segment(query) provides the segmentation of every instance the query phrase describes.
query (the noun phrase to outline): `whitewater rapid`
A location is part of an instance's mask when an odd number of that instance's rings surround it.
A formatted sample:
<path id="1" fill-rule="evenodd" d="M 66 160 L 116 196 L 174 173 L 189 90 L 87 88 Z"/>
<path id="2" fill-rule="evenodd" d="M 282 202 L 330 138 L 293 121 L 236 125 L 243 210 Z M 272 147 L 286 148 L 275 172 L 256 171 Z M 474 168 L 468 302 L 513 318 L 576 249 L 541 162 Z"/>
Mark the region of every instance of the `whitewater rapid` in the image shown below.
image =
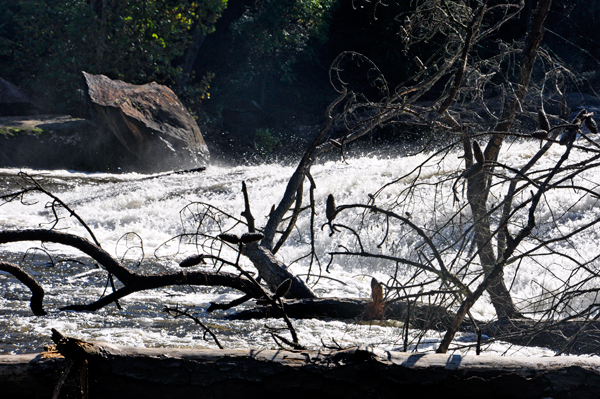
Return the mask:
<path id="1" fill-rule="evenodd" d="M 3 194 L 20 190 L 19 172 L 25 172 L 71 207 L 88 225 L 104 249 L 130 265 L 151 272 L 177 269 L 179 261 L 199 250 L 188 242 L 172 239 L 195 230 L 197 214 L 216 209 L 239 219 L 244 206 L 241 189 L 242 181 L 246 181 L 253 215 L 259 228 L 264 226 L 271 209 L 281 198 L 295 165 L 265 164 L 254 166 L 210 166 L 203 172 L 150 176 L 134 174 L 88 174 L 69 171 L 44 171 L 0 169 L 0 182 Z M 222 317 L 235 310 L 207 315 L 205 311 L 211 301 L 233 300 L 238 294 L 228 289 L 201 287 L 171 287 L 137 293 L 122 300 L 122 311 L 112 305 L 93 313 L 58 312 L 60 306 L 98 298 L 105 289 L 106 275 L 72 249 L 55 245 L 27 242 L 0 246 L 3 259 L 20 262 L 41 282 L 47 292 L 45 303 L 49 316 L 33 316 L 29 308 L 29 291 L 10 275 L 0 272 L 0 354 L 30 352 L 49 342 L 50 328 L 56 328 L 67 335 L 87 340 L 99 340 L 135 346 L 194 347 L 215 347 L 213 342 L 205 340 L 201 329 L 190 319 L 169 317 L 162 309 L 167 305 L 189 309 L 209 326 L 227 348 L 276 347 L 264 326 L 284 326 L 279 320 L 227 321 Z M 311 273 L 326 276 L 311 288 L 320 296 L 369 297 L 371 277 L 385 282 L 394 271 L 375 260 L 336 258 L 327 271 L 328 253 L 352 244 L 343 234 L 330 237 L 328 228 L 320 229 L 325 222 L 325 200 L 333 192 L 337 204 L 364 203 L 383 186 L 404 176 L 429 157 L 430 153 L 410 156 L 353 155 L 341 160 L 315 164 L 310 172 L 316 184 L 314 195 L 317 211 L 315 224 L 316 250 L 322 264 L 312 264 Z M 367 323 L 324 320 L 296 320 L 295 324 L 302 344 L 312 349 L 326 345 L 372 345 L 387 349 L 399 349 L 402 345 L 402 326 L 395 323 Z M 450 191 L 430 192 L 428 184 L 444 178 L 456 179 L 465 167 L 459 153 L 452 153 L 429 162 L 419 173 L 417 182 L 423 185 L 400 209 L 420 226 L 440 224 L 456 210 Z M 0 223 L 3 229 L 50 228 L 54 218 L 49 197 L 33 191 L 20 200 L 0 205 Z M 309 258 L 301 258 L 311 250 L 308 235 L 310 219 L 307 213 L 298 220 L 297 227 L 277 255 L 295 273 L 307 277 Z M 547 211 L 567 213 L 571 223 L 581 223 L 598 217 L 597 200 L 590 198 L 572 203 L 571 193 L 565 191 L 547 199 Z M 549 277 L 533 270 L 520 270 L 515 279 L 509 269 L 506 278 L 519 302 L 539 291 L 539 285 Z M 540 147 L 536 141 L 504 145 L 503 152 L 516 165 L 526 163 Z M 542 349 L 513 347 L 499 342 L 484 347 L 484 353 L 547 355 L 552 352 Z M 377 196 L 378 205 L 401 200 L 405 189 L 414 179 L 414 175 L 388 187 Z M 64 210 L 58 210 L 60 219 L 55 228 L 91 239 L 83 226 Z M 429 332 L 419 339 L 419 351 L 435 350 L 442 333 Z M 586 239 L 579 243 L 578 251 L 596 252 L 599 232 L 593 228 Z M 485 297 L 474 308 L 475 317 L 486 319 L 494 318 L 494 309 Z M 565 148 L 553 146 L 540 162 L 540 168 L 550 167 Z M 222 223 L 235 234 L 244 233 L 242 226 L 226 220 Z M 360 220 L 360 214 L 348 214 L 340 221 L 350 225 Z M 473 344 L 470 336 L 459 336 L 458 343 Z M 399 251 L 408 251 L 411 243 L 404 241 Z M 218 234 L 213 224 L 204 234 Z M 308 188 L 305 184 L 305 198 L 308 203 Z M 318 280 L 312 277 L 309 286 Z"/>

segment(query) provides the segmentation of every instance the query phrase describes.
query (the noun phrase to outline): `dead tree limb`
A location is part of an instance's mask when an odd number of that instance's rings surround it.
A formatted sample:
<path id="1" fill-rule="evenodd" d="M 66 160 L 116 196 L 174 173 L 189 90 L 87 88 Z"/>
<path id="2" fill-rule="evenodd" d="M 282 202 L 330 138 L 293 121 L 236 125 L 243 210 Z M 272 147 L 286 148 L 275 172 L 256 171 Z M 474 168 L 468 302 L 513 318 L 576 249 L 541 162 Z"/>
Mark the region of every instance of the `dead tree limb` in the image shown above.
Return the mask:
<path id="1" fill-rule="evenodd" d="M 17 265 L 7 262 L 0 262 L 0 270 L 10 273 L 12 275 L 29 288 L 32 294 L 30 301 L 30 306 L 33 313 L 37 316 L 42 316 L 47 314 L 43 307 L 44 289 L 35 279 Z"/>
<path id="2" fill-rule="evenodd" d="M 134 292 L 174 285 L 224 286 L 236 289 L 256 298 L 263 296 L 263 292 L 251 281 L 245 277 L 229 273 L 220 272 L 190 271 L 184 270 L 176 272 L 147 275 L 136 273 L 128 269 L 100 247 L 83 238 L 70 234 L 49 230 L 23 230 L 19 231 L 0 231 L 0 243 L 39 240 L 45 242 L 51 242 L 66 245 L 80 250 L 98 262 L 108 271 L 116 276 L 125 286 L 91 304 L 68 306 L 62 310 L 97 310 L 116 300 L 124 297 Z M 206 256 L 207 259 L 215 257 Z"/>
<path id="3" fill-rule="evenodd" d="M 293 283 L 288 294 L 287 298 L 316 298 L 315 294 L 306 285 L 302 280 L 288 271 L 286 265 L 275 257 L 267 248 L 259 244 L 251 244 L 244 246 L 243 253 L 253 264 L 259 271 L 260 275 L 268 284 L 270 290 L 274 292 L 278 285 L 274 283 L 278 281 L 282 282 L 291 277 Z"/>
<path id="4" fill-rule="evenodd" d="M 572 148 L 572 143 L 569 143 L 565 151 L 550 173 L 545 179 L 533 196 L 528 212 L 527 224 L 519 230 L 515 237 L 508 236 L 507 245 L 503 252 L 499 254 L 492 269 L 486 272 L 486 276 L 483 282 L 477 287 L 472 296 L 467 298 L 461 305 L 452 326 L 447 330 L 444 338 L 437 349 L 438 353 L 446 353 L 455 334 L 458 330 L 464 319 L 467 313 L 481 295 L 501 276 L 504 267 L 519 245 L 525 238 L 529 236 L 532 230 L 536 225 L 535 213 L 540 200 L 547 190 L 551 180 L 560 169 L 561 165 L 568 159 Z M 498 318 L 510 318 L 507 313 L 501 313 Z M 508 299 L 512 299 L 509 294 Z M 519 312 L 517 316 L 521 316 Z"/>
<path id="5" fill-rule="evenodd" d="M 533 68 L 543 36 L 544 30 L 543 24 L 550 9 L 551 0 L 540 0 L 532 20 L 532 27 L 526 39 L 520 62 L 519 77 L 516 87 L 515 96 L 505 110 L 495 130 L 501 132 L 508 132 L 514 121 L 518 111 L 528 89 Z M 475 240 L 482 265 L 486 275 L 490 275 L 498 263 L 494 253 L 487 202 L 490 190 L 491 176 L 487 173 L 478 173 L 468 179 L 467 190 L 467 196 L 473 215 L 475 227 Z M 520 317 L 521 313 L 517 310 L 505 285 L 503 278 L 504 273 L 501 269 L 489 286 L 488 291 L 497 314 L 499 318 L 506 317 L 512 318 Z M 497 161 L 498 155 L 506 134 L 494 134 L 484 150 L 484 159 L 493 162 Z"/>
<path id="6" fill-rule="evenodd" d="M 184 316 L 189 318 L 193 320 L 196 324 L 201 326 L 205 330 L 205 335 L 208 334 L 211 336 L 215 343 L 220 349 L 225 349 L 220 342 L 217 337 L 199 318 L 193 315 L 189 312 L 185 310 L 181 310 L 178 308 L 173 308 L 165 307 L 165 311 L 169 314 L 177 318 L 177 317 Z M 206 336 L 205 339 L 206 341 Z"/>
<path id="7" fill-rule="evenodd" d="M 363 298 L 316 298 L 312 299 L 285 300 L 285 309 L 289 317 L 297 319 L 316 318 L 349 319 L 357 319 L 361 321 L 371 299 Z M 445 330 L 455 316 L 443 306 L 431 305 L 419 302 L 411 303 L 411 323 L 414 328 L 422 328 L 427 325 L 434 329 Z M 272 306 L 262 306 L 239 312 L 228 317 L 233 320 L 247 320 L 259 318 L 278 318 L 283 316 L 279 310 Z M 408 308 L 407 300 L 387 303 L 384 307 L 384 319 L 405 321 Z"/>
<path id="8" fill-rule="evenodd" d="M 240 253 L 248 257 L 258 271 L 260 276 L 267 284 L 270 290 L 274 292 L 281 283 L 289 279 L 293 282 L 291 287 L 287 295 L 288 298 L 313 298 L 316 296 L 301 279 L 293 275 L 288 271 L 286 266 L 274 256 L 272 251 L 261 244 L 255 243 L 249 243 L 240 247 Z M 254 224 L 254 218 L 251 213 L 249 195 L 245 182 L 242 182 L 242 191 L 244 198 L 245 208 L 242 214 L 247 220 L 249 232 L 253 233 L 255 229 Z"/>
<path id="9" fill-rule="evenodd" d="M 57 243 L 76 248 L 97 261 L 110 273 L 116 276 L 122 283 L 126 285 L 134 278 L 135 274 L 127 269 L 116 260 L 107 252 L 87 239 L 71 234 L 57 231 L 41 229 L 27 229 L 29 230 L 7 231 L 0 231 L 0 244 L 15 242 L 30 241 L 37 241 Z"/>

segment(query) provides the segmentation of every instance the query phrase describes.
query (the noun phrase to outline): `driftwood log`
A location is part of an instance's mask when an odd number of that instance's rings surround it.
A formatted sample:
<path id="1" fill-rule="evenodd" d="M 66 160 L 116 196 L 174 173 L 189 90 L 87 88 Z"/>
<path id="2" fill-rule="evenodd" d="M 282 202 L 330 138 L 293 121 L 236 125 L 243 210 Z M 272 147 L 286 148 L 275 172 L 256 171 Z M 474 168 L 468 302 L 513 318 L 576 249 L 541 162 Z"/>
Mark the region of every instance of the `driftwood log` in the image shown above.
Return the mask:
<path id="1" fill-rule="evenodd" d="M 284 301 L 284 309 L 288 316 L 295 319 L 316 318 L 349 319 L 360 319 L 364 317 L 372 300 L 364 298 L 311 298 L 307 299 L 292 299 Z M 408 321 L 412 328 L 444 330 L 449 326 L 453 318 L 453 314 L 441 306 L 424 304 L 419 302 L 409 304 L 405 302 L 391 302 L 384 305 L 382 319 L 389 319 L 403 321 Z M 281 312 L 273 306 L 263 306 L 249 309 L 233 314 L 229 318 L 233 320 L 244 320 L 281 317 Z"/>
<path id="2" fill-rule="evenodd" d="M 539 321 L 522 318 L 520 319 L 502 319 L 489 323 L 480 325 L 482 334 L 500 340 L 523 346 L 537 346 L 549 348 L 560 354 L 567 354 L 580 355 L 585 354 L 597 356 L 600 352 L 600 322 L 596 320 L 589 320 L 577 319 L 557 321 Z"/>
<path id="3" fill-rule="evenodd" d="M 81 397 L 81 386 L 86 391 L 83 397 L 112 399 L 140 397 L 160 399 L 190 397 L 215 398 L 263 398 L 267 397 L 304 398 L 319 397 L 351 399 L 356 398 L 438 397 L 451 398 L 596 398 L 600 389 L 600 359 L 569 357 L 526 358 L 445 354 L 417 354 L 384 351 L 370 348 L 354 348 L 343 350 L 307 351 L 259 350 L 205 350 L 121 347 L 104 343 L 92 343 L 66 338 L 57 346 L 69 359 L 56 352 L 50 353 L 9 356 L 0 356 L 0 383 L 3 399 L 51 397 L 61 377 L 70 369 L 58 397 Z"/>
<path id="4" fill-rule="evenodd" d="M 597 355 L 600 351 L 600 321 L 576 319 L 562 321 L 540 321 L 524 318 L 511 319 L 505 318 L 488 323 L 466 320 L 461 325 L 459 331 L 472 333 L 476 333 L 474 326 L 478 326 L 485 340 L 491 339 L 503 341 L 522 346 L 536 346 L 549 348 L 561 354 L 570 354 L 579 355 L 586 354 Z M 286 300 L 283 305 L 288 316 L 294 319 L 316 318 L 347 319 L 363 319 L 371 300 L 360 298 L 315 298 L 299 300 Z M 425 304 L 421 302 L 391 302 L 384 305 L 383 319 L 408 322 L 411 328 L 420 329 L 431 329 L 441 331 L 448 329 L 455 315 L 443 306 Z M 232 314 L 229 318 L 233 320 L 244 320 L 281 317 L 280 310 L 271 306 L 260 306 Z"/>

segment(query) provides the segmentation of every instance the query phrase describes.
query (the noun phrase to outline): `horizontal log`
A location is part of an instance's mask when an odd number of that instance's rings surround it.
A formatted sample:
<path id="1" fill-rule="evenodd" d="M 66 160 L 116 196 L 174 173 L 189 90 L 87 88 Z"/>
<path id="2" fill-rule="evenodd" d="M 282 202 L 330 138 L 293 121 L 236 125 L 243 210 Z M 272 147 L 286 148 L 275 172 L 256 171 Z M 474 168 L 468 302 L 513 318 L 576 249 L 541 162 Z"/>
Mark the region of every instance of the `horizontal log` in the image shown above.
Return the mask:
<path id="1" fill-rule="evenodd" d="M 62 357 L 52 356 L 45 354 L 26 354 L 24 355 L 0 355 L 0 385 L 1 397 L 6 398 L 51 398 L 55 386 L 62 372 L 68 363 L 68 360 Z"/>
<path id="2" fill-rule="evenodd" d="M 88 359 L 88 374 L 89 398 L 171 398 L 192 397 L 215 398 L 235 397 L 254 398 L 278 397 L 293 398 L 325 397 L 330 398 L 392 398 L 405 397 L 484 398 L 530 398 L 534 397 L 571 398 L 595 398 L 600 389 L 600 360 L 591 358 L 567 357 L 529 358 L 448 354 L 416 354 L 384 351 L 370 348 L 355 348 L 333 351 L 229 350 L 204 350 L 124 347 L 102 343 L 94 343 Z M 50 397 L 60 376 L 70 360 L 39 354 L 13 356 L 0 356 L 0 383 L 3 399 Z M 77 395 L 82 375 L 74 366 L 61 392 Z"/>
<path id="3" fill-rule="evenodd" d="M 523 346 L 539 346 L 548 348 L 562 354 L 580 355 L 585 354 L 597 355 L 600 351 L 600 322 L 595 320 L 584 320 L 572 319 L 561 321 L 538 321 L 524 318 L 518 319 L 503 318 L 489 323 L 477 321 L 483 335 L 496 340 L 504 341 Z M 308 318 L 363 319 L 371 299 L 355 298 L 313 298 L 315 299 L 289 300 L 284 301 L 284 308 L 289 317 L 299 319 Z M 384 310 L 384 319 L 398 320 L 404 322 L 408 320 L 411 328 L 444 331 L 448 329 L 455 314 L 441 306 L 427 304 L 420 302 L 412 302 L 409 309 L 407 302 L 397 302 L 386 303 Z M 282 317 L 279 310 L 270 306 L 259 306 L 230 315 L 229 319 L 242 320 Z M 466 332 L 474 332 L 473 324 L 465 320 L 459 330 Z"/>
<path id="4" fill-rule="evenodd" d="M 559 353 L 576 355 L 587 354 L 597 355 L 600 351 L 600 322 L 596 320 L 571 319 L 560 321 L 539 321 L 528 319 L 502 319 L 482 325 L 482 334 L 515 344 L 526 346 L 540 346 L 552 349 Z"/>
<path id="5" fill-rule="evenodd" d="M 284 305 L 285 311 L 289 317 L 297 319 L 312 318 L 353 319 L 363 317 L 371 300 L 362 298 L 311 298 L 307 299 L 297 299 L 285 300 Z M 390 319 L 404 321 L 408 321 L 412 327 L 418 328 L 444 330 L 449 327 L 454 315 L 442 306 L 425 304 L 418 302 L 413 302 L 409 305 L 405 302 L 389 302 L 384 305 L 384 319 Z M 271 306 L 261 306 L 232 314 L 229 318 L 235 320 L 246 320 L 260 318 L 282 317 L 279 310 Z"/>

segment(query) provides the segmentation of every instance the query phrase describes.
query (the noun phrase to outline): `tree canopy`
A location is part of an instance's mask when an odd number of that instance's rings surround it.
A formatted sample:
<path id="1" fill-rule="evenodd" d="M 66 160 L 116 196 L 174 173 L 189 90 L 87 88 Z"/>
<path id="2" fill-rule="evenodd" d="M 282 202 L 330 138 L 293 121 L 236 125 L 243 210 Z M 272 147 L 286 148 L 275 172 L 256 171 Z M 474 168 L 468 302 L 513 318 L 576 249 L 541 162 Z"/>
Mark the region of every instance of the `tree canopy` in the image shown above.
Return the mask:
<path id="1" fill-rule="evenodd" d="M 105 74 L 114 79 L 119 79 L 138 84 L 147 83 L 154 80 L 167 84 L 174 84 L 183 72 L 178 60 L 183 57 L 193 38 L 194 29 L 198 29 L 202 34 L 208 34 L 215 30 L 215 23 L 227 5 L 227 0 L 190 1 L 186 0 L 159 1 L 155 0 L 75 0 L 56 2 L 49 2 L 42 0 L 24 0 L 17 2 L 3 2 L 0 6 L 0 76 L 17 82 L 36 94 L 48 108 L 62 112 L 81 113 L 81 99 L 75 94 L 81 91 L 81 71 Z"/>

